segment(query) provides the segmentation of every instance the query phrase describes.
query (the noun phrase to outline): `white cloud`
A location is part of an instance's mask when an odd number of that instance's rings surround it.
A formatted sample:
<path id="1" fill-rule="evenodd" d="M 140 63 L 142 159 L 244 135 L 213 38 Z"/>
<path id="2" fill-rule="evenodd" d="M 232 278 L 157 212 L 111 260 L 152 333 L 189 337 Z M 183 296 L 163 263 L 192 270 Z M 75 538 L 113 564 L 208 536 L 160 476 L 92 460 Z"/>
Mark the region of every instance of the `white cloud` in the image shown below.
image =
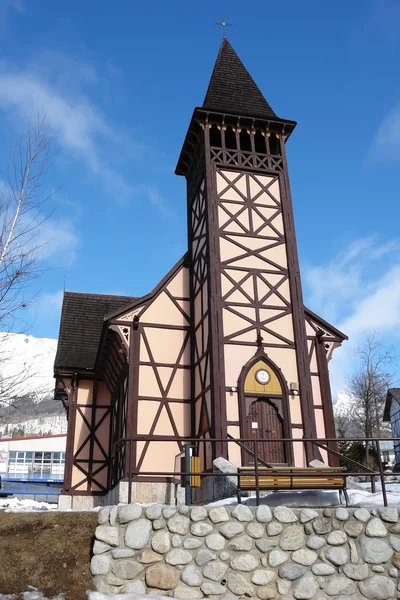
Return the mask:
<path id="1" fill-rule="evenodd" d="M 378 129 L 375 136 L 370 154 L 369 159 L 378 162 L 382 161 L 395 162 L 399 161 L 400 152 L 400 103 L 392 109 L 392 110 L 384 119 Z"/>
<path id="2" fill-rule="evenodd" d="M 336 350 L 330 366 L 331 383 L 334 395 L 345 385 L 345 380 L 351 373 L 357 363 L 356 350 L 366 334 L 376 331 L 383 340 L 400 336 L 400 274 L 399 243 L 395 240 L 380 244 L 373 237 L 354 241 L 336 257 L 326 265 L 305 267 L 304 278 L 308 306 L 317 312 L 349 336 L 349 341 L 345 341 L 340 349 Z"/>
<path id="3" fill-rule="evenodd" d="M 38 303 L 35 307 L 38 312 L 49 315 L 49 313 L 53 314 L 55 313 L 61 315 L 61 310 L 63 298 L 64 293 L 63 290 L 59 290 L 51 293 L 45 293 L 40 295 Z"/>
<path id="4" fill-rule="evenodd" d="M 69 267 L 74 263 L 77 257 L 77 250 L 80 243 L 80 239 L 73 229 L 72 223 L 66 220 L 47 219 L 40 227 L 38 232 L 37 243 L 43 244 L 43 250 L 41 257 L 45 260 L 49 260 L 51 264 L 55 264 L 59 267 Z"/>

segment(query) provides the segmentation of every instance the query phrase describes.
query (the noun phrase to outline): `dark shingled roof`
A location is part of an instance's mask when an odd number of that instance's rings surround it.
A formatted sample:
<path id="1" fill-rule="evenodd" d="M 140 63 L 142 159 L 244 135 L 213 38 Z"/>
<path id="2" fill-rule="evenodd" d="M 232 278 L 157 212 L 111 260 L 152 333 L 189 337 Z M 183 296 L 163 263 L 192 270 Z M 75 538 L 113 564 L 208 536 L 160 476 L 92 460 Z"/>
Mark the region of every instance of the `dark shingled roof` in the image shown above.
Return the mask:
<path id="1" fill-rule="evenodd" d="M 54 367 L 56 369 L 93 369 L 95 362 L 102 331 L 104 316 L 132 302 L 136 298 L 129 296 L 107 295 L 71 292 L 65 291 L 64 294 L 57 351 Z"/>
<path id="2" fill-rule="evenodd" d="M 279 119 L 267 102 L 227 39 L 224 39 L 221 45 L 203 104 L 203 108 L 210 110 L 238 115 L 257 117 L 264 119 Z"/>

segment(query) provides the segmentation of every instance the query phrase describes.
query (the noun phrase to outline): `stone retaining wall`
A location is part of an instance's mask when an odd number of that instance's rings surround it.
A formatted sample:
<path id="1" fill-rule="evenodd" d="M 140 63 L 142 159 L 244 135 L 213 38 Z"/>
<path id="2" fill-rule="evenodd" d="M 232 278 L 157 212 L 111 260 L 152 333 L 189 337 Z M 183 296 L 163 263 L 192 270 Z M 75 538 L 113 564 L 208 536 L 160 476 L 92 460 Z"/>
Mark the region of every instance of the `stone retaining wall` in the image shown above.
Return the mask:
<path id="1" fill-rule="evenodd" d="M 176 507 L 156 505 L 147 506 L 131 505 L 105 507 L 100 510 L 91 566 L 95 587 L 105 593 L 124 593 L 129 592 L 165 595 L 180 599 L 209 597 L 233 600 L 237 597 L 265 600 L 279 599 L 384 600 L 400 598 L 399 570 L 400 566 L 400 524 L 398 508 L 363 509 L 292 509 L 282 506 L 271 509 L 264 505 L 254 509 L 241 504 L 234 508 Z"/>

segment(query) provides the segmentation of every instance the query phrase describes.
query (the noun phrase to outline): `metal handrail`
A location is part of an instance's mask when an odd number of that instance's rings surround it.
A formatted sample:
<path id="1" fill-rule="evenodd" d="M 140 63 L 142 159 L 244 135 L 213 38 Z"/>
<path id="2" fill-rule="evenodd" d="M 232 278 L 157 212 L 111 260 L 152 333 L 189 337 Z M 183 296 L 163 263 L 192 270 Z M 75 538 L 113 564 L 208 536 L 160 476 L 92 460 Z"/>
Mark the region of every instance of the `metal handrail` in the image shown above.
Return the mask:
<path id="1" fill-rule="evenodd" d="M 235 443 L 254 458 L 254 472 L 247 469 L 247 474 L 255 476 L 257 504 L 259 499 L 259 463 L 261 462 L 263 466 L 261 470 L 265 472 L 265 468 L 273 470 L 274 475 L 279 476 L 286 475 L 292 471 L 279 471 L 279 467 L 273 467 L 261 459 L 258 455 L 258 444 L 282 442 L 287 443 L 312 443 L 325 451 L 345 460 L 361 468 L 363 472 L 352 472 L 340 471 L 344 478 L 362 476 L 371 477 L 371 489 L 375 492 L 375 477 L 380 477 L 384 506 L 387 506 L 387 496 L 385 478 L 394 474 L 384 472 L 380 455 L 380 442 L 389 440 L 395 442 L 400 440 L 400 438 L 278 438 L 270 439 L 242 438 L 236 439 L 228 434 L 227 438 L 210 438 L 206 439 L 186 437 L 154 436 L 149 441 L 147 435 L 147 442 L 165 442 L 194 444 L 222 442 L 227 443 Z M 358 462 L 324 445 L 330 442 L 343 442 L 373 442 L 376 447 L 379 463 L 379 471 L 374 471 Z M 129 482 L 128 497 L 128 502 L 131 502 L 132 482 L 134 476 L 176 478 L 176 471 L 132 471 L 132 459 L 131 444 L 142 440 L 144 436 L 138 435 L 134 437 L 123 437 L 114 444 L 114 449 L 123 444 L 128 446 L 128 469 L 126 474 Z M 181 477 L 190 477 L 196 475 L 202 477 L 229 477 L 236 476 L 232 473 L 217 473 L 209 471 L 201 472 L 180 472 Z M 313 467 L 293 467 L 294 471 L 306 470 Z M 252 443 L 253 451 L 244 445 L 246 443 Z M 319 472 L 315 472 L 316 476 L 321 475 L 323 469 Z M 326 474 L 330 473 L 327 468 Z"/>

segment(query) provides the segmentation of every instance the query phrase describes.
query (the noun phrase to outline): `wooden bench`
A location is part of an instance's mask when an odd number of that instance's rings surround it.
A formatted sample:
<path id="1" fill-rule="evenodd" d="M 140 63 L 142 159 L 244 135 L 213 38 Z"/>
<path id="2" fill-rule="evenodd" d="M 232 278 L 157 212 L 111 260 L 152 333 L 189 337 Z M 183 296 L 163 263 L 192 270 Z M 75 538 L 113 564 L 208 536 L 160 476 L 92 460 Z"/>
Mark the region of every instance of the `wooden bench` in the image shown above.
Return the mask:
<path id="1" fill-rule="evenodd" d="M 309 467 L 258 467 L 258 487 L 259 491 L 273 490 L 277 491 L 290 490 L 338 490 L 341 503 L 343 493 L 347 507 L 349 504 L 349 500 L 346 485 L 346 478 L 342 473 L 347 469 L 340 467 L 321 467 L 317 468 Z M 241 490 L 253 491 L 257 489 L 255 471 L 255 466 L 252 467 L 240 467 L 238 470 L 238 477 L 237 492 L 238 502 L 241 503 Z"/>

